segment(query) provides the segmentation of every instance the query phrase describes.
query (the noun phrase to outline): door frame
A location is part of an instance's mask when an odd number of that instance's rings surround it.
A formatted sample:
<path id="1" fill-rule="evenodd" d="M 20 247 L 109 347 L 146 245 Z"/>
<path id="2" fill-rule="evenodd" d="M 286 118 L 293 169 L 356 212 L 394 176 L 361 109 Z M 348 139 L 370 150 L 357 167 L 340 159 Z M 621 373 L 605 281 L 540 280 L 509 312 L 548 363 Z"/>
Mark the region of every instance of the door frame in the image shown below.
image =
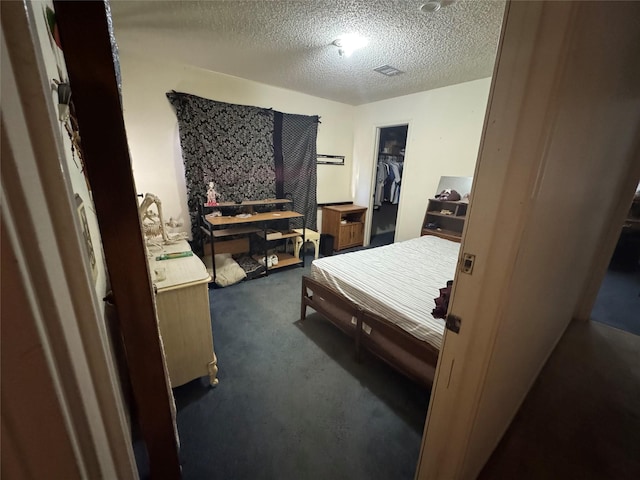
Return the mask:
<path id="1" fill-rule="evenodd" d="M 372 175 L 370 182 L 370 193 L 365 223 L 365 237 L 364 246 L 370 245 L 371 234 L 373 222 L 374 202 L 375 187 L 377 178 L 377 166 L 379 154 L 380 138 L 381 129 L 386 128 L 405 126 L 407 127 L 407 138 L 405 146 L 405 160 L 406 162 L 411 130 L 411 120 L 390 123 L 378 124 L 374 125 L 375 132 L 374 137 L 374 155 L 372 161 L 373 162 Z M 403 190 L 401 190 L 398 206 L 398 211 L 396 217 L 396 226 L 401 214 L 403 199 Z M 397 235 L 397 228 L 394 234 L 394 243 Z"/>
<path id="2" fill-rule="evenodd" d="M 3 402 L 3 436 L 9 432 L 8 448 L 21 454 L 11 461 L 13 466 L 32 473 L 40 470 L 48 455 L 31 450 L 41 441 L 33 438 L 29 426 L 48 429 L 43 438 L 55 438 L 59 444 L 50 448 L 55 452 L 67 445 L 74 455 L 75 467 L 85 478 L 138 478 L 126 414 L 105 326 L 99 313 L 102 306 L 95 292 L 88 260 L 81 253 L 85 248 L 57 123 L 57 116 L 51 103 L 50 89 L 33 23 L 33 9 L 30 3 L 2 1 L 2 92 L 2 193 L 3 241 L 11 243 L 20 277 L 13 280 L 27 292 L 30 311 L 23 314 L 26 332 L 32 328 L 37 335 L 29 337 L 34 353 L 42 351 L 47 368 L 29 373 L 34 377 L 25 381 L 53 385 L 55 399 L 19 398 L 21 391 L 6 391 L 7 396 L 15 395 L 11 402 Z M 65 431 L 55 428 L 55 423 L 32 424 L 35 418 L 6 420 L 14 414 L 5 410 L 4 405 L 22 404 L 22 416 L 33 401 L 39 409 L 57 403 L 60 411 L 51 413 L 52 419 L 60 415 L 64 420 Z M 32 355 L 25 355 L 19 368 L 26 368 L 33 363 Z M 70 458 L 57 458 L 61 463 L 70 462 Z M 56 465 L 55 472 L 63 466 Z"/>
<path id="3" fill-rule="evenodd" d="M 117 83 L 106 7 L 103 2 L 73 2 L 54 0 L 56 17 L 73 95 L 75 108 L 82 142 L 86 173 L 90 184 L 103 244 L 105 259 L 127 359 L 129 374 L 141 432 L 149 458 L 150 473 L 153 478 L 179 478 L 181 469 L 178 454 L 178 443 L 173 394 L 170 387 L 158 324 L 153 290 L 138 210 L 138 199 L 132 171 L 121 103 L 119 87 Z"/>

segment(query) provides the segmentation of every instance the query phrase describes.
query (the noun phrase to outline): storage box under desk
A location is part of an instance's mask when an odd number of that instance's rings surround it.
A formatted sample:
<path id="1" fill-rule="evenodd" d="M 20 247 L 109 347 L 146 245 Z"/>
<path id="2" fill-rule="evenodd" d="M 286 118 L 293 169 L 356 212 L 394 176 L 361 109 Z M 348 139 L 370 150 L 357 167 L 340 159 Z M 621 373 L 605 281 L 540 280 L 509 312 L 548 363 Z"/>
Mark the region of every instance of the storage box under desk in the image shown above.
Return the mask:
<path id="1" fill-rule="evenodd" d="M 249 237 L 240 238 L 227 240 L 216 241 L 215 248 L 215 253 L 218 254 L 228 253 L 233 255 L 234 254 L 245 253 L 250 251 L 250 244 Z"/>

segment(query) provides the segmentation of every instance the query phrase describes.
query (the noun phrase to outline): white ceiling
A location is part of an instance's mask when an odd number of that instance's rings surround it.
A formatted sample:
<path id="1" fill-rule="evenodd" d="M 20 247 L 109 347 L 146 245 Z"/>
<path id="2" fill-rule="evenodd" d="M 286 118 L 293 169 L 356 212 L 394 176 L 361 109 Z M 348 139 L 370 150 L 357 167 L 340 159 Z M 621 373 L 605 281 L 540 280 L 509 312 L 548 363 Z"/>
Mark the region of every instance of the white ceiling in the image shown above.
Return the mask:
<path id="1" fill-rule="evenodd" d="M 112 1 L 111 5 L 116 39 L 122 56 L 128 52 L 171 60 L 352 105 L 357 105 L 491 76 L 505 2 L 489 0 L 443 2 L 443 7 L 435 13 L 422 13 L 419 8 L 427 0 L 359 0 L 253 1 L 227 0 L 223 1 L 184 1 L 180 2 Z M 347 58 L 341 58 L 332 42 L 342 34 L 356 32 L 368 38 L 370 45 Z M 388 78 L 372 70 L 386 63 L 407 73 Z"/>

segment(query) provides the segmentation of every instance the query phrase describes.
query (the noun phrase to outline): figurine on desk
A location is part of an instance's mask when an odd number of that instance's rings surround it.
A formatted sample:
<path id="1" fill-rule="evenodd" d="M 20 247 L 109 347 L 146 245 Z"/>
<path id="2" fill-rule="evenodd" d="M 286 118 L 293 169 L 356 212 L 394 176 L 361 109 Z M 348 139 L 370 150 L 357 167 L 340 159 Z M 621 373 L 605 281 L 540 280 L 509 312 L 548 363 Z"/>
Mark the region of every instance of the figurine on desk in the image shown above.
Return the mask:
<path id="1" fill-rule="evenodd" d="M 217 206 L 216 193 L 214 188 L 214 184 L 213 182 L 209 182 L 209 186 L 207 192 L 207 199 L 206 206 L 210 207 L 213 206 Z"/>

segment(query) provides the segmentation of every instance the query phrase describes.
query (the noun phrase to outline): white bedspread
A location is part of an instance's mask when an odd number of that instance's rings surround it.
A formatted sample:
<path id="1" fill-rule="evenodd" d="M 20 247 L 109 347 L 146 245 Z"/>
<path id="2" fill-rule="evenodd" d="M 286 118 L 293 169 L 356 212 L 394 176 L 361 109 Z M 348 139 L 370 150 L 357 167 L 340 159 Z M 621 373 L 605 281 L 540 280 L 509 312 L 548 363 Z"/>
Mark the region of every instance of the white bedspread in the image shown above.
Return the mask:
<path id="1" fill-rule="evenodd" d="M 460 244 L 430 235 L 418 238 L 385 246 L 337 255 L 314 260 L 311 267 L 312 278 L 338 291 L 349 300 L 397 325 L 410 334 L 440 349 L 444 330 L 444 320 L 432 318 L 431 312 L 435 306 L 434 299 L 439 296 L 439 289 L 446 286 L 446 282 L 454 278 Z"/>

